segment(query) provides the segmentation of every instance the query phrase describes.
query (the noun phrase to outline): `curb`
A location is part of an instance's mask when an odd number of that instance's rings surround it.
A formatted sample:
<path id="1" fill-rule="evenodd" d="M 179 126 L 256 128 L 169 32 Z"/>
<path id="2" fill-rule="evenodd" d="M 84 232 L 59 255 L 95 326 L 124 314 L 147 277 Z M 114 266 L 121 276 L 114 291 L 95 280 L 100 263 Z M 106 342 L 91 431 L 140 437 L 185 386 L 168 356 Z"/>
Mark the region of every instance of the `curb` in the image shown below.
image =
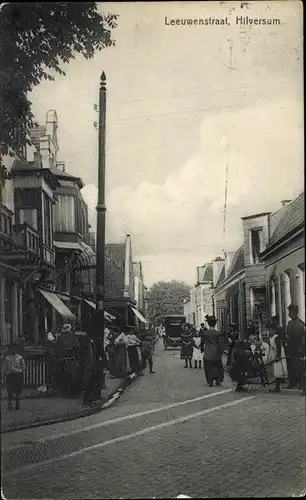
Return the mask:
<path id="1" fill-rule="evenodd" d="M 4 434 L 13 432 L 17 432 L 21 430 L 30 429 L 42 426 L 45 426 L 68 421 L 71 421 L 98 413 L 104 409 L 108 408 L 113 403 L 123 394 L 125 390 L 135 379 L 128 375 L 120 384 L 117 388 L 113 390 L 110 394 L 106 396 L 95 406 L 91 408 L 87 408 L 74 413 L 45 421 L 41 420 L 35 421 L 29 424 L 23 424 L 10 427 L 1 431 L 1 434 Z"/>

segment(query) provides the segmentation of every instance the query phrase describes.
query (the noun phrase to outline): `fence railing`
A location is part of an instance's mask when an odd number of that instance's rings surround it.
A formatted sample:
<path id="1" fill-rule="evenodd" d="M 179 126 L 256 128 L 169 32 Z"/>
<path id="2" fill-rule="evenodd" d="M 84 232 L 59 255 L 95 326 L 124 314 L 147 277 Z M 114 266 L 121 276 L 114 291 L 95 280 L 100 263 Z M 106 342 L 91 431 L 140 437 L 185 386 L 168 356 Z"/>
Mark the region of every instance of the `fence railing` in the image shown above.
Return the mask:
<path id="1" fill-rule="evenodd" d="M 34 388 L 43 385 L 47 384 L 47 356 L 44 354 L 28 353 L 24 354 L 25 363 L 26 367 L 24 375 L 24 388 Z M 5 378 L 2 367 L 3 367 L 4 354 L 2 354 L 1 359 L 1 385 L 5 385 Z"/>

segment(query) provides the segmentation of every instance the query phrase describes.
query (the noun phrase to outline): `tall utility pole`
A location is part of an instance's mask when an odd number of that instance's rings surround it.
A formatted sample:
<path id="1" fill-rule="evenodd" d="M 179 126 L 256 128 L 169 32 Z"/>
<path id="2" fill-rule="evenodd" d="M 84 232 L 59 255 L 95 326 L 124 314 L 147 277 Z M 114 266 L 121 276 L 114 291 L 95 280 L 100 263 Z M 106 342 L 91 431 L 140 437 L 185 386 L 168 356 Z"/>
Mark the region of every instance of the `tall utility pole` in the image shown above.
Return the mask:
<path id="1" fill-rule="evenodd" d="M 105 265 L 105 214 L 106 210 L 105 201 L 105 147 L 106 125 L 106 76 L 103 70 L 100 81 L 99 100 L 99 129 L 98 152 L 98 203 L 96 208 L 97 212 L 97 226 L 96 249 L 96 305 L 95 338 L 97 353 L 97 365 L 99 377 L 97 377 L 96 392 L 100 392 L 99 397 L 101 394 L 101 390 L 105 383 L 105 379 L 103 365 L 104 351 L 103 347 L 104 341 L 104 287 Z"/>

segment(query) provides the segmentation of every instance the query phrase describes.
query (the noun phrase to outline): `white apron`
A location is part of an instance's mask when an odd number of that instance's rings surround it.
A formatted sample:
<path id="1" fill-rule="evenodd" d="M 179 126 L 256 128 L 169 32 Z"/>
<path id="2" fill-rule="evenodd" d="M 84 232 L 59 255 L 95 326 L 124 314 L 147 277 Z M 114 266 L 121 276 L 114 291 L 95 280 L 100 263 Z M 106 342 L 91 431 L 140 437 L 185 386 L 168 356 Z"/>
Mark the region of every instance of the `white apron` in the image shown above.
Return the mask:
<path id="1" fill-rule="evenodd" d="M 281 347 L 281 357 L 280 361 L 275 361 L 276 357 L 276 346 L 275 339 L 278 335 L 274 335 L 274 336 L 270 338 L 270 346 L 267 358 L 268 367 L 268 372 L 276 379 L 286 379 L 288 376 L 287 366 L 285 354 L 284 349 L 282 344 Z"/>
<path id="2" fill-rule="evenodd" d="M 201 342 L 201 338 L 199 337 L 194 337 L 193 340 L 194 344 L 193 349 L 192 360 L 195 361 L 202 361 L 203 359 L 203 353 L 201 353 L 201 348 L 200 350 Z"/>

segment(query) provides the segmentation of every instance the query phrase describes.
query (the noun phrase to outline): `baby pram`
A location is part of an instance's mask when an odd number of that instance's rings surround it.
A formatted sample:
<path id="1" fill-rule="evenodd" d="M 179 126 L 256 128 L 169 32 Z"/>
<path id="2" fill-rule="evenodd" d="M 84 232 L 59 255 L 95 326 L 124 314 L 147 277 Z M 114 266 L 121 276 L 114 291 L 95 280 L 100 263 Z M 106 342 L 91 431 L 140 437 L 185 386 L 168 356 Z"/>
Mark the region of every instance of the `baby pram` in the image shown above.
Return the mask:
<path id="1" fill-rule="evenodd" d="M 232 362 L 229 368 L 229 373 L 232 380 L 236 385 L 239 385 L 245 389 L 251 390 L 260 387 L 264 387 L 269 385 L 268 376 L 263 357 L 263 353 L 259 345 L 251 347 L 249 343 L 245 341 L 237 342 L 237 346 L 233 350 Z"/>

